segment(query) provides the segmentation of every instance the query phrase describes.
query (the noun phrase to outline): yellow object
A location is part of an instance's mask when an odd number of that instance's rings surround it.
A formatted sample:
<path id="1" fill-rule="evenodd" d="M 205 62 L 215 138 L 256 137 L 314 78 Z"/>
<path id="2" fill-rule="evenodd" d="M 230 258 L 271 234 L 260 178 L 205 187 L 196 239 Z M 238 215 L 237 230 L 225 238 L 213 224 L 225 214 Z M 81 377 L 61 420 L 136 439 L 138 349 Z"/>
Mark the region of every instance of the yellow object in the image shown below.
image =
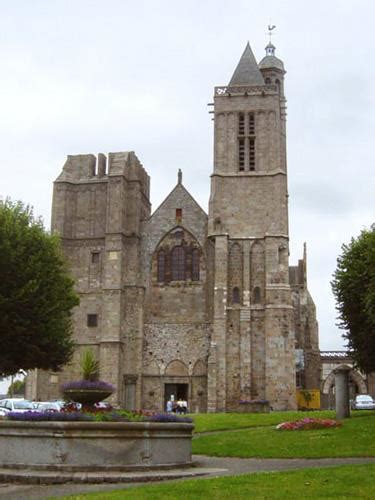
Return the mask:
<path id="1" fill-rule="evenodd" d="M 308 409 L 315 410 L 320 409 L 320 389 L 297 389 L 297 399 L 298 409 L 304 409 L 304 410 Z"/>

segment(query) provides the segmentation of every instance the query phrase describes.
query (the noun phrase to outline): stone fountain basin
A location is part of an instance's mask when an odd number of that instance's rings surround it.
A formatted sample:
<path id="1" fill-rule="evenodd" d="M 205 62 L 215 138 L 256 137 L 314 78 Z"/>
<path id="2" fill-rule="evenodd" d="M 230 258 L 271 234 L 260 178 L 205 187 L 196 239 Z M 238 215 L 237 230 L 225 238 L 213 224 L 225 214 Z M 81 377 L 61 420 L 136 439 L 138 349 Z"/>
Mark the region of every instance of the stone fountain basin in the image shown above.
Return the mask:
<path id="1" fill-rule="evenodd" d="M 39 469 L 65 471 L 131 470 L 157 468 L 169 468 L 191 465 L 191 445 L 193 424 L 187 423 L 123 422 L 38 422 L 16 421 L 0 421 L 0 467 L 18 469 Z"/>

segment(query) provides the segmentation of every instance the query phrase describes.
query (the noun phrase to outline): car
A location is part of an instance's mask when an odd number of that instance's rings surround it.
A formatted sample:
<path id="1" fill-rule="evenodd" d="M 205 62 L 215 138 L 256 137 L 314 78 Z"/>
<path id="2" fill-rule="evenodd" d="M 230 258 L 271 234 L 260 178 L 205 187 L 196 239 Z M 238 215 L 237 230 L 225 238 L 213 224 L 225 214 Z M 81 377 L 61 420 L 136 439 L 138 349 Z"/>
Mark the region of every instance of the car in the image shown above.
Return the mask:
<path id="1" fill-rule="evenodd" d="M 57 401 L 50 401 L 48 402 L 33 402 L 33 407 L 34 405 L 35 410 L 42 412 L 58 412 L 63 408 L 64 404 L 63 402 Z"/>
<path id="2" fill-rule="evenodd" d="M 356 410 L 367 409 L 375 409 L 375 402 L 373 398 L 369 395 L 361 394 L 356 396 L 354 400 L 352 402 L 352 409 L 358 409 Z"/>
<path id="3" fill-rule="evenodd" d="M 5 416 L 9 412 L 17 412 L 22 413 L 28 411 L 33 411 L 34 407 L 32 402 L 21 398 L 8 398 L 0 400 L 0 416 Z"/>

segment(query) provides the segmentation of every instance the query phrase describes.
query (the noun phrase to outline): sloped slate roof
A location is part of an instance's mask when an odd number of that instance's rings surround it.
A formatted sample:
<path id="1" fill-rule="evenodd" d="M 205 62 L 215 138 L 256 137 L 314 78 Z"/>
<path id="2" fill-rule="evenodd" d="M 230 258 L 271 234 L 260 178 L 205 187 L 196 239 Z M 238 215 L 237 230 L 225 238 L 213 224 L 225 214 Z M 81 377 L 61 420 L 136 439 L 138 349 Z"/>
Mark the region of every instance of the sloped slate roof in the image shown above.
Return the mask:
<path id="1" fill-rule="evenodd" d="M 244 85 L 255 86 L 264 85 L 264 80 L 252 51 L 249 43 L 247 43 L 246 47 L 235 70 L 231 79 L 228 86 Z"/>
<path id="2" fill-rule="evenodd" d="M 259 68 L 262 69 L 275 68 L 284 71 L 284 65 L 282 61 L 275 56 L 266 56 L 260 61 L 259 66 Z"/>

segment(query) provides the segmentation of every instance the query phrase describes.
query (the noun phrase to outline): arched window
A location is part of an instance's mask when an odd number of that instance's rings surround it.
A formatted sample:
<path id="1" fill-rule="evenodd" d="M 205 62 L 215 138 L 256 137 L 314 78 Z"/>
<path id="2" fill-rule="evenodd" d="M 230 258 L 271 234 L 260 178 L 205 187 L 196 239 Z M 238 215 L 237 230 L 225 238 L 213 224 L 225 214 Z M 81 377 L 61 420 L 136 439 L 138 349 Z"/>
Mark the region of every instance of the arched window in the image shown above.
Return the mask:
<path id="1" fill-rule="evenodd" d="M 191 277 L 192 281 L 199 281 L 200 277 L 200 254 L 199 249 L 193 249 L 192 254 L 192 260 Z"/>
<path id="2" fill-rule="evenodd" d="M 181 280 L 185 280 L 185 249 L 181 246 L 175 246 L 172 250 L 172 280 L 175 281 Z"/>
<path id="3" fill-rule="evenodd" d="M 277 91 L 280 92 L 280 82 L 277 78 L 275 81 L 275 83 L 277 87 Z"/>
<path id="4" fill-rule="evenodd" d="M 157 260 L 157 278 L 158 282 L 164 282 L 165 280 L 165 251 L 161 249 L 158 253 Z"/>
<path id="5" fill-rule="evenodd" d="M 261 301 L 261 291 L 260 287 L 256 286 L 253 291 L 253 297 L 254 303 L 260 303 Z"/>
<path id="6" fill-rule="evenodd" d="M 240 304 L 240 291 L 238 287 L 234 287 L 232 291 L 232 303 L 235 304 Z"/>

